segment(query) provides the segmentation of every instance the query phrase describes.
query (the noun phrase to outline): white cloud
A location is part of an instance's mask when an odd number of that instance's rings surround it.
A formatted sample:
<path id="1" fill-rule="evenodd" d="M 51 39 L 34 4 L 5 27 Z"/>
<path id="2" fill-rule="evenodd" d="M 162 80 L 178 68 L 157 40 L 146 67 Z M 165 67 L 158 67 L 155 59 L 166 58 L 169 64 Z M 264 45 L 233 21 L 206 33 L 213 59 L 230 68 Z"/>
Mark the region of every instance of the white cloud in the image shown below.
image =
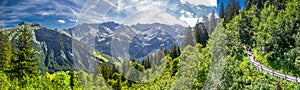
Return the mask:
<path id="1" fill-rule="evenodd" d="M 64 24 L 65 22 L 65 20 L 58 20 L 58 22 Z"/>
<path id="2" fill-rule="evenodd" d="M 168 0 L 112 0 L 114 1 L 108 0 L 89 0 L 83 8 L 79 14 L 78 19 L 78 23 L 98 23 L 110 21 L 114 21 L 118 23 L 127 24 L 135 24 L 139 23 L 143 24 L 150 23 L 156 23 L 154 22 L 168 24 L 172 25 L 177 24 L 185 26 L 190 25 L 190 26 L 194 26 L 197 22 L 198 18 L 195 18 L 195 14 L 190 11 L 183 11 L 179 12 L 184 15 L 180 17 L 176 16 L 178 15 L 173 15 L 175 10 L 179 8 L 178 5 L 172 4 L 169 5 Z M 203 0 L 181 0 L 182 3 L 188 2 L 192 4 L 211 6 L 216 6 L 216 0 L 211 0 L 207 1 Z M 121 13 L 123 14 L 119 16 L 114 14 L 111 16 L 112 15 L 107 15 L 109 11 L 112 11 Z M 173 11 L 168 11 L 171 7 Z M 200 17 L 199 19 L 202 20 Z"/>
<path id="3" fill-rule="evenodd" d="M 76 19 L 69 19 L 70 22 L 78 22 L 78 20 Z"/>
<path id="4" fill-rule="evenodd" d="M 203 20 L 201 18 L 197 18 L 185 17 L 182 15 L 179 19 L 186 22 L 189 26 L 195 26 L 198 20 L 200 21 L 198 22 L 202 22 L 199 20 Z"/>
<path id="5" fill-rule="evenodd" d="M 142 24 L 158 23 L 162 23 L 172 25 L 178 24 L 180 25 L 187 26 L 187 25 L 184 21 L 180 20 L 174 16 L 165 12 L 161 11 L 163 10 L 154 9 L 156 10 L 151 10 L 142 12 L 135 14 L 134 14 L 131 16 L 130 16 L 123 21 L 122 22 L 123 24 L 127 24 L 130 25 L 139 23 Z"/>
<path id="6" fill-rule="evenodd" d="M 41 15 L 49 15 L 51 13 L 46 12 L 42 12 Z"/>
<path id="7" fill-rule="evenodd" d="M 145 11 L 155 8 L 159 9 L 160 8 L 166 5 L 167 4 L 167 0 L 118 0 L 116 8 L 117 8 L 117 11 L 127 10 L 131 8 L 135 8 L 136 10 L 136 12 Z"/>
<path id="8" fill-rule="evenodd" d="M 197 5 L 201 5 L 212 6 L 217 6 L 217 0 L 179 0 L 183 3 L 186 3 L 187 2 L 191 4 Z"/>

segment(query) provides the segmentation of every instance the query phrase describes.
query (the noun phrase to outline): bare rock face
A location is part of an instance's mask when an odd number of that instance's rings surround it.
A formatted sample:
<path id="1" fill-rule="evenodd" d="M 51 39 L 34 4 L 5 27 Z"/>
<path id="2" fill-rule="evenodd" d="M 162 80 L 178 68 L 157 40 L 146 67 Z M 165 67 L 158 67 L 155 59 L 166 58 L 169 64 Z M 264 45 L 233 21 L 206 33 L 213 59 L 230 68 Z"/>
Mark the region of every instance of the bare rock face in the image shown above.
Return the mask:
<path id="1" fill-rule="evenodd" d="M 73 28 L 66 30 L 72 37 L 73 38 L 82 42 L 88 45 L 97 51 L 98 51 L 104 54 L 109 55 L 111 56 L 112 50 L 119 49 L 120 49 L 120 52 L 125 52 L 129 54 L 128 56 L 132 58 L 140 58 L 145 56 L 152 52 L 153 52 L 161 48 L 165 49 L 169 49 L 175 44 L 179 44 L 180 41 L 181 43 L 183 33 L 185 28 L 179 25 L 168 25 L 156 23 L 150 24 L 142 24 L 130 25 L 132 26 L 120 24 L 113 22 L 104 22 L 106 23 L 101 23 L 97 25 L 95 24 L 85 24 L 79 25 Z M 115 41 L 119 42 L 117 43 L 113 42 Z"/>

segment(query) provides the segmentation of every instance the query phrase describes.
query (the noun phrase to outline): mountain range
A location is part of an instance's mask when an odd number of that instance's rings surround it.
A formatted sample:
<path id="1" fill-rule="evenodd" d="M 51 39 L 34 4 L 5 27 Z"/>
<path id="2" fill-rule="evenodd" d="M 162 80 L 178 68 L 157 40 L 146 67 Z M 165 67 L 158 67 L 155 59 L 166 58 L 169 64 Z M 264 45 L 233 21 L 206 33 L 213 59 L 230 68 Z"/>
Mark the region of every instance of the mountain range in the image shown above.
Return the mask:
<path id="1" fill-rule="evenodd" d="M 151 53 L 155 52 L 161 48 L 166 49 L 170 49 L 174 45 L 180 45 L 183 35 L 184 27 L 177 25 L 169 25 L 156 23 L 150 24 L 146 24 L 126 25 L 120 24 L 113 22 L 104 22 L 106 23 L 94 24 L 82 24 L 75 27 L 63 30 L 54 30 L 42 27 L 38 24 L 34 24 L 22 23 L 19 25 L 25 25 L 29 27 L 32 31 L 35 49 L 38 53 L 37 57 L 39 60 L 39 67 L 41 70 L 45 70 L 47 66 L 49 72 L 52 73 L 56 71 L 76 69 L 81 69 L 90 72 L 92 72 L 94 68 L 90 68 L 98 63 L 109 62 L 105 58 L 109 59 L 113 57 L 132 58 L 141 59 Z M 12 43 L 20 33 L 21 26 L 17 26 L 4 31 L 10 36 Z"/>
<path id="2" fill-rule="evenodd" d="M 169 25 L 157 23 L 150 24 L 146 24 L 126 25 L 120 24 L 113 22 L 104 22 L 106 23 L 94 24 L 82 24 L 72 28 L 65 30 L 59 32 L 64 33 L 81 42 L 91 47 L 95 50 L 104 54 L 112 56 L 112 52 L 122 52 L 121 56 L 129 58 L 141 58 L 152 52 L 161 48 L 166 49 L 170 49 L 174 45 L 179 45 L 183 37 L 184 27 L 179 25 Z M 118 48 L 119 51 L 114 50 Z"/>

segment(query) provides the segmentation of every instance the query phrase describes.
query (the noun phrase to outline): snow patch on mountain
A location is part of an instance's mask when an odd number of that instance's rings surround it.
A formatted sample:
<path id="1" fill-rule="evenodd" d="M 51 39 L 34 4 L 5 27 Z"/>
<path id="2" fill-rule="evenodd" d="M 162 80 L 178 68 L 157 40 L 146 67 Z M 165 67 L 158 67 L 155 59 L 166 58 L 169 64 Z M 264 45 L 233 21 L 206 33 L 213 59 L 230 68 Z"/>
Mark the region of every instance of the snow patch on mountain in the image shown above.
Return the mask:
<path id="1" fill-rule="evenodd" d="M 143 57 L 149 54 L 149 53 L 161 48 L 168 49 L 169 49 L 175 44 L 179 45 L 179 42 L 181 42 L 183 34 L 185 29 L 183 26 L 179 25 L 170 25 L 157 23 L 149 24 L 142 24 L 128 25 L 120 24 L 113 22 L 104 22 L 106 23 L 94 24 L 83 24 L 70 29 L 66 30 L 73 38 L 77 38 L 82 42 L 89 45 L 93 45 L 90 47 L 94 47 L 94 49 L 104 54 L 110 55 L 113 53 L 117 55 L 121 55 L 129 56 L 136 58 Z M 92 34 L 89 33 L 96 33 L 96 35 Z M 127 55 L 126 52 L 127 52 L 129 54 Z"/>

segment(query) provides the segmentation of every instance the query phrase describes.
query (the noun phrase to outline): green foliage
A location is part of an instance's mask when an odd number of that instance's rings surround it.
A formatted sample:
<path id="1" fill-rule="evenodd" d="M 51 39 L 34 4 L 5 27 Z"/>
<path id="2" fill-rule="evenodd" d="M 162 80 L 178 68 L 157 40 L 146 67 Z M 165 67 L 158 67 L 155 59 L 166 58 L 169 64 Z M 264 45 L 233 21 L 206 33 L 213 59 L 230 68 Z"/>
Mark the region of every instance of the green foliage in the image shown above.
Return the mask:
<path id="1" fill-rule="evenodd" d="M 16 57 L 16 58 L 11 60 L 10 67 L 11 65 L 10 74 L 10 75 L 12 79 L 16 78 L 18 80 L 22 81 L 21 86 L 24 87 L 24 83 L 26 83 L 26 78 L 36 77 L 38 74 L 38 70 L 36 60 L 37 62 L 37 58 L 34 58 L 36 52 L 34 51 L 32 37 L 32 30 L 31 30 L 27 27 L 29 26 L 23 25 L 21 29 L 20 28 L 21 33 L 18 37 L 18 38 L 16 42 L 16 50 L 14 53 Z"/>
<path id="2" fill-rule="evenodd" d="M 246 11 L 240 11 L 239 15 L 235 16 L 230 22 L 226 24 L 226 30 L 225 32 L 227 44 L 226 43 L 225 51 L 227 52 L 225 65 L 222 79 L 221 89 L 275 89 L 279 81 L 280 86 L 285 89 L 293 89 L 300 87 L 295 83 L 269 75 L 269 74 L 258 70 L 252 66 L 242 47 L 244 45 L 248 45 L 252 46 L 253 50 L 258 60 L 268 67 L 269 67 L 280 72 L 287 73 L 295 76 L 299 76 L 299 68 L 295 68 L 295 64 L 294 63 L 299 55 L 297 52 L 299 47 L 296 43 L 300 40 L 297 38 L 299 27 L 299 12 L 295 12 L 299 9 L 300 3 L 294 0 L 287 3 L 285 10 L 280 9 L 280 7 L 273 5 L 268 5 L 259 12 L 258 8 L 254 6 L 250 8 Z"/>
<path id="3" fill-rule="evenodd" d="M 70 74 L 71 74 L 70 77 L 71 75 L 70 80 L 70 85 L 72 89 L 73 90 L 82 90 L 80 82 L 79 82 L 77 73 L 75 71 L 71 71 Z"/>
<path id="4" fill-rule="evenodd" d="M 299 26 L 300 28 L 299 21 L 300 21 L 299 16 L 299 12 L 300 3 L 294 0 L 289 2 L 285 5 L 286 9 L 284 10 L 277 10 L 281 8 L 275 5 L 270 5 L 261 11 L 260 18 L 261 22 L 260 22 L 256 33 L 255 31 L 254 37 L 257 41 L 256 47 L 260 53 L 262 52 L 266 55 L 268 63 L 269 67 L 271 67 L 279 71 L 283 70 L 285 74 L 286 73 L 288 72 L 293 74 L 294 75 L 299 76 L 299 70 L 296 62 L 299 55 L 299 52 L 297 52 L 297 48 L 299 48 L 299 44 L 296 43 L 299 41 Z"/>
<path id="5" fill-rule="evenodd" d="M 170 51 L 169 54 L 170 52 L 170 56 L 173 60 L 174 59 L 180 56 L 181 53 L 180 48 L 179 46 L 174 45 Z"/>
<path id="6" fill-rule="evenodd" d="M 54 73 L 55 67 L 59 67 L 55 65 L 57 65 L 57 63 L 55 61 L 54 54 L 55 53 L 51 50 L 47 57 L 46 62 L 45 63 L 48 68 L 49 69 L 51 69 L 47 72 Z"/>
<path id="7" fill-rule="evenodd" d="M 246 0 L 245 2 L 245 6 L 248 11 L 252 6 L 255 6 L 259 8 L 257 9 L 263 9 L 264 7 L 264 3 L 268 0 Z M 274 0 L 270 0 L 268 1 L 272 1 Z"/>
<path id="8" fill-rule="evenodd" d="M 207 29 L 206 28 L 204 24 L 202 23 L 197 23 L 195 27 L 194 28 L 194 34 L 196 43 L 200 43 L 200 44 L 204 46 L 202 47 L 205 47 L 209 38 Z"/>
<path id="9" fill-rule="evenodd" d="M 227 23 L 234 18 L 234 16 L 238 15 L 239 14 L 240 6 L 239 2 L 238 2 L 235 0 L 229 0 L 229 1 L 226 8 L 225 19 L 224 17 L 225 23 Z"/>
<path id="10" fill-rule="evenodd" d="M 108 80 L 113 74 L 113 70 L 112 67 L 108 66 L 108 64 L 107 63 L 103 63 L 101 69 L 101 71 L 103 75 L 104 79 Z"/>
<path id="11" fill-rule="evenodd" d="M 205 58 L 203 60 L 206 62 L 210 62 L 208 63 L 203 63 L 202 68 L 204 67 L 208 68 L 202 71 L 207 73 L 203 73 L 201 77 L 199 77 L 200 79 L 201 80 L 206 80 L 205 83 L 201 83 L 206 85 L 203 87 L 206 89 L 220 89 L 221 80 L 224 70 L 224 66 L 226 59 L 226 52 L 225 48 L 228 41 L 226 40 L 225 29 L 222 24 L 223 23 L 219 23 L 216 28 L 214 32 L 212 34 L 207 47 L 203 49 L 202 48 L 201 54 L 202 52 Z M 203 77 L 204 76 L 206 77 Z M 203 82 L 205 81 L 202 81 Z"/>
<path id="12" fill-rule="evenodd" d="M 99 53 L 97 52 L 93 52 L 93 55 L 97 57 L 96 58 L 103 60 L 105 62 L 106 62 L 110 61 Z"/>
<path id="13" fill-rule="evenodd" d="M 268 0 L 268 2 L 266 2 L 266 4 L 273 5 L 279 9 L 280 10 L 282 10 L 286 8 L 286 4 L 290 1 L 294 1 L 292 0 Z"/>
<path id="14" fill-rule="evenodd" d="M 45 69 L 45 74 L 38 74 L 37 63 L 39 63 L 32 39 L 32 31 L 36 28 L 30 27 L 25 23 L 15 29 L 15 30 L 8 34 L 5 32 L 0 32 L 0 66 L 0 88 L 5 90 L 26 89 L 30 90 L 34 89 L 49 90 L 57 89 L 62 90 L 70 89 L 77 90 L 85 89 L 90 90 L 101 89 L 99 90 L 116 89 L 155 89 L 216 89 L 251 90 L 264 89 L 262 90 L 275 89 L 279 84 L 281 88 L 289 90 L 300 89 L 300 85 L 271 75 L 265 72 L 257 70 L 251 63 L 246 55 L 242 46 L 247 45 L 251 46 L 254 53 L 259 62 L 263 63 L 264 65 L 277 71 L 299 77 L 300 65 L 300 20 L 299 16 L 300 2 L 296 0 L 281 0 L 267 1 L 264 5 L 256 0 L 247 0 L 248 3 L 247 10 L 239 11 L 239 5 L 235 0 L 231 0 L 226 8 L 226 13 L 225 17 L 208 38 L 206 23 L 203 25 L 197 24 L 194 30 L 194 34 L 190 27 L 187 28 L 184 37 L 181 48 L 175 45 L 170 51 L 160 50 L 157 53 L 148 55 L 141 63 L 135 60 L 123 60 L 113 63 L 109 60 L 105 58 L 99 53 L 94 52 L 93 58 L 105 61 L 95 65 L 95 71 L 88 73 L 82 70 L 78 71 L 58 71 L 54 69 L 58 67 L 67 70 L 71 66 L 58 66 L 56 55 L 63 53 L 63 49 L 55 50 L 50 50 L 45 53 L 45 66 L 52 70 Z M 16 46 L 10 45 L 10 39 L 15 39 Z M 273 3 L 283 1 L 283 3 L 277 4 Z M 71 47 L 68 43 L 64 46 Z M 121 70 L 116 70 L 121 67 Z"/>
<path id="15" fill-rule="evenodd" d="M 62 72 L 57 72 L 51 76 L 54 78 L 52 78 L 52 82 L 55 84 L 51 87 L 55 88 L 60 89 L 70 89 L 70 85 L 69 87 L 70 81 L 70 75 L 69 77 L 68 73 Z"/>
<path id="16" fill-rule="evenodd" d="M 12 51 L 12 46 L 10 41 L 8 35 L 1 31 L 0 32 L 0 71 L 9 69 L 9 64 L 13 54 Z"/>
<path id="17" fill-rule="evenodd" d="M 4 72 L 0 71 L 0 88 L 4 90 L 6 90 L 10 87 L 7 86 L 10 86 L 10 82 L 8 77 Z"/>

